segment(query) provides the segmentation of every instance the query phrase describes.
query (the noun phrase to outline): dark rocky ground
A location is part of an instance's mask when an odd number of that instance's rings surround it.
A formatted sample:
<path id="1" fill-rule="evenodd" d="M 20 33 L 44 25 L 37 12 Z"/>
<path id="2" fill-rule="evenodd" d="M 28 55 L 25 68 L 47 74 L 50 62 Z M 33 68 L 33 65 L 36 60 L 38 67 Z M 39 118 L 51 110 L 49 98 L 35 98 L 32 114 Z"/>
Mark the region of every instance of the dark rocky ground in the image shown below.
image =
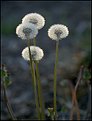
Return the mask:
<path id="1" fill-rule="evenodd" d="M 71 106 L 71 98 L 69 85 L 65 85 L 63 84 L 67 82 L 67 80 L 69 80 L 73 81 L 77 77 L 80 67 L 82 63 L 91 51 L 91 37 L 90 39 L 91 33 L 90 29 L 91 21 L 91 11 L 90 2 L 34 2 L 15 2 L 11 1 L 13 2 L 2 2 L 2 13 L 1 11 L 2 26 L 1 50 L 2 57 L 1 55 L 2 64 L 5 64 L 10 74 L 10 78 L 12 82 L 12 83 L 7 90 L 7 94 L 16 116 L 21 119 L 26 119 L 31 118 L 32 120 L 35 116 L 35 108 L 34 99 L 31 76 L 30 76 L 28 63 L 21 57 L 21 53 L 22 51 L 26 46 L 26 41 L 24 41 L 17 37 L 16 32 L 15 34 L 16 27 L 20 22 L 21 24 L 21 19 L 27 14 L 32 12 L 36 12 L 39 13 L 44 16 L 46 20 L 46 24 L 43 29 L 39 31 L 39 33 L 37 37 L 37 45 L 41 47 L 44 51 L 45 56 L 44 57 L 41 61 L 39 65 L 40 73 L 42 82 L 43 92 L 46 110 L 46 116 L 47 114 L 47 108 L 53 106 L 53 73 L 55 53 L 55 42 L 49 39 L 47 32 L 48 29 L 52 24 L 59 23 L 65 24 L 69 29 L 70 34 L 67 38 L 60 41 L 59 50 L 58 76 L 58 82 L 57 80 L 58 85 L 57 94 L 57 103 L 59 119 L 65 119 L 69 117 L 69 114 Z M 88 87 L 84 85 L 78 90 L 83 91 L 79 99 L 79 103 L 81 114 L 82 120 L 87 111 L 87 105 L 89 100 L 88 91 Z M 3 120 L 9 118 L 5 104 L 3 101 L 3 96 L 2 98 L 1 119 Z M 65 106 L 66 108 L 66 112 L 62 114 L 62 107 Z"/>

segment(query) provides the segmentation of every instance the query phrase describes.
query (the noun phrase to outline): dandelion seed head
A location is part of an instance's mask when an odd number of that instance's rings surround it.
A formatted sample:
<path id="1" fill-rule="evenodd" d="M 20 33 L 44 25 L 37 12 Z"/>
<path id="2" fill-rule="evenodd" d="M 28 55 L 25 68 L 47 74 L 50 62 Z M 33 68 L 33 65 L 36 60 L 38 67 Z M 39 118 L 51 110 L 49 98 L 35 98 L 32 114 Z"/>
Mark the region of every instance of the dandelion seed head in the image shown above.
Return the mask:
<path id="1" fill-rule="evenodd" d="M 32 13 L 25 15 L 22 20 L 22 23 L 32 23 L 36 25 L 37 29 L 39 29 L 43 28 L 44 24 L 45 26 L 45 21 L 44 17 L 37 13 Z"/>
<path id="2" fill-rule="evenodd" d="M 28 23 L 22 23 L 24 24 L 19 24 L 19 26 L 17 26 L 16 31 L 16 33 L 18 36 L 19 37 L 22 39 L 26 40 L 27 39 L 32 39 L 37 36 L 38 32 L 38 31 L 35 25 L 31 23 L 30 24 Z"/>
<path id="3" fill-rule="evenodd" d="M 40 60 L 43 58 L 44 54 L 42 49 L 36 46 L 30 46 L 30 48 L 32 59 L 33 60 L 39 61 Z M 29 55 L 29 51 L 27 46 L 22 52 L 22 56 L 24 59 L 29 61 L 30 60 Z"/>
<path id="4" fill-rule="evenodd" d="M 48 36 L 52 39 L 58 41 L 56 40 L 61 40 L 63 38 L 67 37 L 69 33 L 68 29 L 65 25 L 59 24 L 54 24 L 56 25 L 52 25 L 49 29 L 48 32 Z"/>

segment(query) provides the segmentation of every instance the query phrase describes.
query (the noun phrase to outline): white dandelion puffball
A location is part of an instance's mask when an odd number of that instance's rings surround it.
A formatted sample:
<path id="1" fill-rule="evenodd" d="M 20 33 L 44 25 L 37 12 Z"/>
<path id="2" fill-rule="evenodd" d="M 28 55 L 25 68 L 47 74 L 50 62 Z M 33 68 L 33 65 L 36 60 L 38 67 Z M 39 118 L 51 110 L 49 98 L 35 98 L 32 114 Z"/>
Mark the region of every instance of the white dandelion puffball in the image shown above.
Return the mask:
<path id="1" fill-rule="evenodd" d="M 16 33 L 18 36 L 19 37 L 22 39 L 26 40 L 27 39 L 32 39 L 36 37 L 38 33 L 38 30 L 35 25 L 31 23 L 32 24 L 26 23 L 22 24 L 19 24 L 19 26 L 17 26 L 16 31 Z"/>
<path id="2" fill-rule="evenodd" d="M 45 26 L 45 21 L 44 17 L 37 13 L 31 13 L 26 15 L 25 15 L 23 19 L 22 18 L 22 23 L 32 23 L 36 25 L 37 29 L 39 29 L 43 28 L 44 24 Z"/>
<path id="3" fill-rule="evenodd" d="M 40 48 L 36 46 L 30 46 L 31 56 L 32 56 L 32 60 L 36 60 L 37 61 L 42 59 L 44 55 L 43 50 Z M 29 50 L 27 46 L 22 52 L 22 56 L 24 59 L 29 61 L 30 60 L 29 55 Z"/>
<path id="4" fill-rule="evenodd" d="M 65 25 L 59 24 L 54 24 L 56 25 L 52 25 L 49 29 L 48 32 L 48 36 L 52 39 L 57 41 L 62 39 L 63 38 L 67 37 L 69 33 L 68 29 Z"/>

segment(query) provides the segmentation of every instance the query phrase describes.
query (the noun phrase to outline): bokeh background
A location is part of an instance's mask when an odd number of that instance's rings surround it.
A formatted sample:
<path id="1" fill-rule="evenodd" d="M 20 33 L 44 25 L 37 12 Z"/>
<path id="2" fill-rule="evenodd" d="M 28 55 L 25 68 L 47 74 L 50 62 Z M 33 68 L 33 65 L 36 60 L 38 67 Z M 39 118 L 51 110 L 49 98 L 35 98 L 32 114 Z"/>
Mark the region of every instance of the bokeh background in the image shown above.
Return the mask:
<path id="1" fill-rule="evenodd" d="M 34 95 L 32 85 L 31 74 L 30 76 L 28 63 L 22 58 L 21 53 L 22 51 L 27 45 L 26 41 L 20 39 L 16 34 L 16 27 L 20 24 L 22 19 L 26 14 L 35 12 L 41 14 L 44 18 L 45 16 L 46 23 L 44 27 L 40 31 L 39 29 L 39 33 L 37 37 L 37 45 L 43 49 L 44 51 L 44 57 L 40 62 L 39 66 L 43 89 L 43 93 L 44 97 L 46 112 L 48 107 L 52 107 L 53 105 L 53 73 L 55 57 L 55 41 L 51 40 L 48 36 L 47 32 L 50 26 L 54 24 L 60 23 L 66 25 L 69 29 L 69 36 L 61 41 L 60 40 L 59 48 L 59 52 L 58 75 L 58 82 L 57 97 L 58 113 L 62 113 L 59 111 L 62 111 L 62 107 L 65 106 L 66 108 L 66 112 L 68 112 L 68 108 L 70 111 L 71 105 L 71 98 L 69 90 L 69 86 L 66 84 L 68 80 L 75 81 L 78 75 L 79 70 L 85 59 L 90 60 L 91 48 L 91 3 L 86 1 L 75 1 L 77 2 L 69 1 L 62 2 L 56 1 L 57 2 L 51 1 L 41 1 L 37 2 L 23 1 L 17 2 L 19 1 L 4 1 L 6 2 L 2 2 L 1 15 L 1 30 L 2 34 L 1 41 L 1 56 L 2 64 L 5 64 L 10 74 L 10 79 L 12 83 L 7 90 L 7 94 L 9 98 L 15 114 L 18 118 L 24 118 L 26 119 L 31 118 L 31 119 L 35 117 L 35 112 Z M 86 86 L 85 88 L 81 88 L 82 92 L 83 92 L 80 97 L 79 100 L 80 101 L 79 104 L 82 114 L 83 113 L 85 112 L 87 108 L 88 96 L 88 91 Z M 4 119 L 9 119 L 9 118 L 5 104 L 2 97 L 2 101 L 1 118 Z M 65 83 L 67 86 L 63 87 Z"/>

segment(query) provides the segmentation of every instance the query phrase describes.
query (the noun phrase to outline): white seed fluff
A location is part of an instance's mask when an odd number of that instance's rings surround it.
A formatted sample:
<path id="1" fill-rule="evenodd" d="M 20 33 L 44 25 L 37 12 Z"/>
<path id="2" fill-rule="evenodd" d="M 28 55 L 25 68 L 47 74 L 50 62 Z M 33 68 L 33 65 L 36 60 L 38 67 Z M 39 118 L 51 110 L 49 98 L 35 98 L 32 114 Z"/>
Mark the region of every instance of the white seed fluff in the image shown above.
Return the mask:
<path id="1" fill-rule="evenodd" d="M 52 25 L 49 29 L 48 32 L 48 36 L 52 39 L 57 41 L 62 39 L 63 38 L 67 37 L 69 33 L 68 29 L 65 25 L 59 24 L 54 24 L 56 25 Z"/>
<path id="2" fill-rule="evenodd" d="M 36 60 L 37 61 L 42 59 L 44 55 L 43 50 L 40 48 L 36 46 L 30 46 L 31 56 L 32 56 L 32 60 Z M 27 46 L 22 52 L 22 56 L 24 59 L 29 61 L 30 60 L 29 55 L 29 51 Z"/>
<path id="3" fill-rule="evenodd" d="M 25 15 L 22 20 L 22 23 L 32 23 L 36 25 L 37 29 L 39 29 L 43 28 L 44 24 L 45 26 L 45 21 L 44 17 L 37 13 L 30 13 L 26 15 Z"/>
<path id="4" fill-rule="evenodd" d="M 27 39 L 32 39 L 36 37 L 38 33 L 38 30 L 35 25 L 31 23 L 32 24 L 26 23 L 22 23 L 24 24 L 19 24 L 16 29 L 16 33 L 18 36 L 19 37 L 22 39 L 26 40 Z"/>

